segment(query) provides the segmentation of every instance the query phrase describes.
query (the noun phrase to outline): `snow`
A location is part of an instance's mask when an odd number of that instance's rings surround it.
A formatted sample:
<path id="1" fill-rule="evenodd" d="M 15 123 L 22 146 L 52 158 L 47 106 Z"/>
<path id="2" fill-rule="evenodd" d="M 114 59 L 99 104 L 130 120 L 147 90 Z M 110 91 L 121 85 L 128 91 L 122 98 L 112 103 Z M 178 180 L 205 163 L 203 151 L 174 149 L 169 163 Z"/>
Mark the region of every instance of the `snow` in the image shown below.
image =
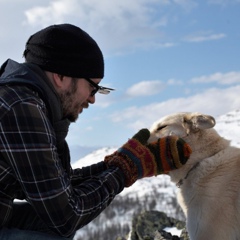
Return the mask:
<path id="1" fill-rule="evenodd" d="M 173 227 L 169 228 L 171 227 L 167 227 L 163 229 L 165 231 L 171 233 L 172 236 L 176 235 L 176 236 L 180 237 L 182 232 L 183 231 L 176 228 L 177 227 Z"/>
<path id="2" fill-rule="evenodd" d="M 80 168 L 94 164 L 100 161 L 103 161 L 105 156 L 112 154 L 113 152 L 117 150 L 117 148 L 116 148 L 104 147 L 106 148 L 102 148 L 95 151 L 90 154 L 87 155 L 76 162 L 72 164 L 72 168 Z"/>
<path id="3" fill-rule="evenodd" d="M 232 111 L 226 114 L 221 116 L 216 119 L 216 124 L 215 128 L 221 136 L 225 137 L 227 139 L 231 140 L 231 145 L 238 147 L 240 147 L 240 110 L 235 110 L 237 111 Z"/>

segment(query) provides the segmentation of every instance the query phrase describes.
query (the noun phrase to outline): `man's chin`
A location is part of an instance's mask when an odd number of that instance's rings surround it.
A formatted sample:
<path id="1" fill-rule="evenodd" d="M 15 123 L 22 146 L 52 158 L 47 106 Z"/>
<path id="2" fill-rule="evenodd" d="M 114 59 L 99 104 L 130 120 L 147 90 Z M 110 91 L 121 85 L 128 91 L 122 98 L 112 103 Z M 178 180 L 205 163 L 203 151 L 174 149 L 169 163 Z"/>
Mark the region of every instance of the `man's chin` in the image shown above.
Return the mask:
<path id="1" fill-rule="evenodd" d="M 78 115 L 68 115 L 67 118 L 70 122 L 76 122 L 78 118 Z M 79 112 L 79 114 L 80 114 L 80 113 Z"/>
<path id="2" fill-rule="evenodd" d="M 84 109 L 88 109 L 86 108 L 82 107 L 84 108 L 80 108 L 78 112 L 79 113 L 73 114 L 68 114 L 67 117 L 70 122 L 76 122 L 80 114 L 82 114 Z"/>

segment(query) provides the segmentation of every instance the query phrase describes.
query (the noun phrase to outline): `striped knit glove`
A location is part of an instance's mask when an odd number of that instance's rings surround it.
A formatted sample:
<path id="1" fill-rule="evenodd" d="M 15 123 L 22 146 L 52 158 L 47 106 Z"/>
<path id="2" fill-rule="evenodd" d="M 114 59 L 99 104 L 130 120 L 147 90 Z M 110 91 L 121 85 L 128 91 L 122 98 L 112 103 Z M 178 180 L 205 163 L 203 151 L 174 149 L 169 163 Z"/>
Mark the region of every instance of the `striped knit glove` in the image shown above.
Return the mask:
<path id="1" fill-rule="evenodd" d="M 115 152 L 112 155 L 106 156 L 104 160 L 108 167 L 115 166 L 119 167 L 123 171 L 126 180 L 125 185 L 127 187 L 131 186 L 136 180 L 146 177 L 157 176 L 158 174 L 162 174 L 167 173 L 172 170 L 177 169 L 184 165 L 188 159 L 191 153 L 191 149 L 189 145 L 182 139 L 176 136 L 168 136 L 163 138 L 159 138 L 156 142 L 148 144 L 147 143 L 150 133 L 148 129 L 142 129 L 136 134 L 125 144 Z"/>

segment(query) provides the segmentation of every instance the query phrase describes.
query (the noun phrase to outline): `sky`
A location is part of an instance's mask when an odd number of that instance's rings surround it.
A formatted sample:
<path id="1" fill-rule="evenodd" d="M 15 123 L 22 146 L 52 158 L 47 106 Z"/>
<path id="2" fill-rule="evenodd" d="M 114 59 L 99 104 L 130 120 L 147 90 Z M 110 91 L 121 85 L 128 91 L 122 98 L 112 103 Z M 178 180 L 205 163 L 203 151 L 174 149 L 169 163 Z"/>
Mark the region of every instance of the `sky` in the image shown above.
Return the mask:
<path id="1" fill-rule="evenodd" d="M 117 147 L 123 144 L 141 128 L 150 127 L 156 120 L 170 113 L 190 111 L 197 111 L 217 117 L 230 111 L 240 109 L 240 26 L 240 0 L 130 0 L 57 0 L 53 1 L 45 0 L 0 0 L 0 64 L 9 58 L 19 62 L 23 62 L 22 54 L 28 37 L 43 28 L 53 24 L 70 23 L 78 26 L 90 34 L 96 41 L 103 52 L 105 65 L 105 75 L 100 85 L 117 89 L 108 95 L 96 94 L 96 103 L 82 113 L 76 123 L 71 124 L 69 133 L 67 138 L 73 158 L 93 149 L 106 146 Z"/>

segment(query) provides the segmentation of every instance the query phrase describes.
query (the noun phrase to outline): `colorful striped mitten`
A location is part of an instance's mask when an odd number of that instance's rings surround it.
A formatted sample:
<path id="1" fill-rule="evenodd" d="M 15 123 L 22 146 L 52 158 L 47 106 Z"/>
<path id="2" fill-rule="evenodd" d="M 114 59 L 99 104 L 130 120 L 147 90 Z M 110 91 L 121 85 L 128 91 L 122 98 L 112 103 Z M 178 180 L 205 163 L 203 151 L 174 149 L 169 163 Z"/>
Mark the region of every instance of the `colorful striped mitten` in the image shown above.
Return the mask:
<path id="1" fill-rule="evenodd" d="M 123 171 L 126 180 L 125 185 L 127 187 L 131 186 L 136 180 L 141 178 L 155 176 L 162 174 L 167 173 L 172 170 L 177 169 L 184 165 L 188 159 L 191 153 L 191 149 L 189 145 L 182 139 L 176 136 L 171 136 L 160 138 L 154 143 L 147 144 L 147 141 L 151 133 L 146 129 L 142 129 L 136 134 L 125 144 L 114 153 L 108 156 L 106 156 L 104 160 L 108 167 L 115 166 L 119 167 Z"/>

